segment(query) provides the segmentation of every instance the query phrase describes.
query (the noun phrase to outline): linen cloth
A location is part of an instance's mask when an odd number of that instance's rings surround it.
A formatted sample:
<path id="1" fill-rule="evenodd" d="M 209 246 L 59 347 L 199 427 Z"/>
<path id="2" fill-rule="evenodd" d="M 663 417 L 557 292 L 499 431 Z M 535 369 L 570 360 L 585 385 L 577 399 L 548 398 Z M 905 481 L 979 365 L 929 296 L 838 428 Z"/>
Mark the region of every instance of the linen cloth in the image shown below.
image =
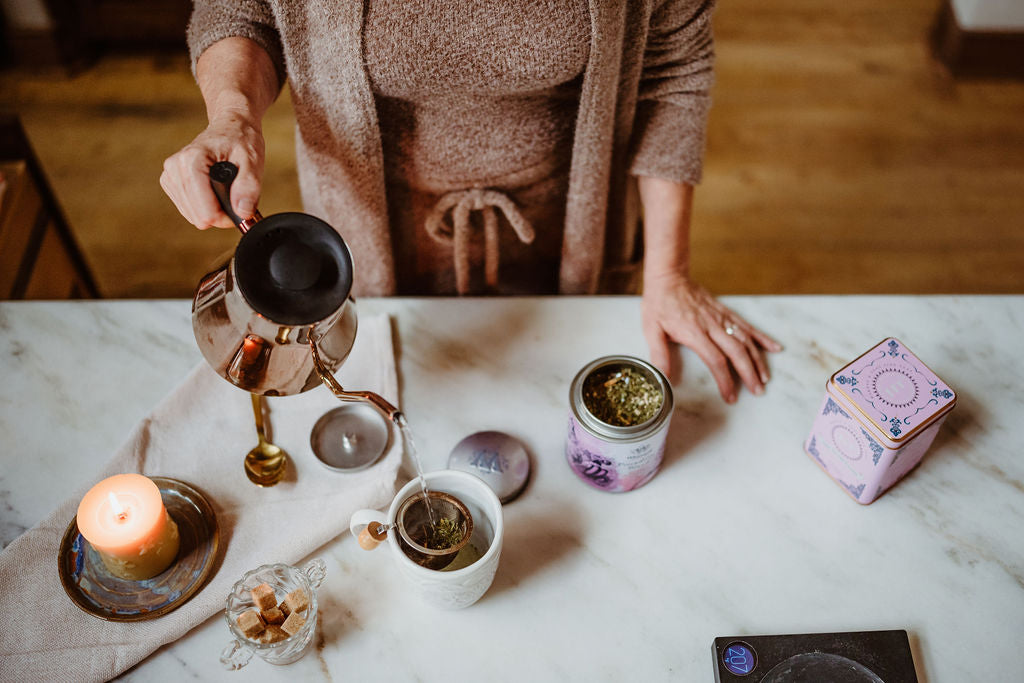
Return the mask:
<path id="1" fill-rule="evenodd" d="M 280 562 L 295 564 L 346 529 L 351 515 L 357 509 L 382 507 L 393 497 L 398 469 L 402 461 L 402 441 L 396 429 L 385 457 L 366 470 L 349 475 L 327 471 L 316 459 L 308 442 L 311 429 L 320 416 L 340 403 L 324 386 L 296 396 L 268 398 L 268 437 L 291 455 L 286 479 L 270 489 L 250 484 L 243 471 L 244 456 L 257 443 L 250 397 L 201 363 L 138 425 L 104 468 L 44 520 L 12 542 L 0 555 L 0 611 L 6 623 L 0 631 L 0 680 L 106 680 L 130 668 L 160 646 L 176 640 L 222 609 L 232 585 L 247 571 L 265 563 Z M 58 547 L 84 493 L 102 478 L 127 471 L 182 480 L 200 490 L 214 507 L 220 531 L 220 566 L 204 588 L 181 607 L 150 622 L 107 622 L 82 612 L 63 591 L 57 569 Z M 386 314 L 363 319 L 352 352 L 335 375 L 344 388 L 375 391 L 397 405 L 398 391 L 390 322 Z M 225 623 L 225 645 L 231 640 Z M 215 659 L 206 665 L 220 666 Z"/>

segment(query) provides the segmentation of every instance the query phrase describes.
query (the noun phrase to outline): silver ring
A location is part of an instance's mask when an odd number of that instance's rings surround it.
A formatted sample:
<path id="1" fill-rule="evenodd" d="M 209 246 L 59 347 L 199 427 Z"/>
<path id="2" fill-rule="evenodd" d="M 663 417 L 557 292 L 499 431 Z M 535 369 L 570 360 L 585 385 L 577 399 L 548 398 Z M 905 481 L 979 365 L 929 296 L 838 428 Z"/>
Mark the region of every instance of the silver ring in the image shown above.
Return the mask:
<path id="1" fill-rule="evenodd" d="M 734 336 L 739 332 L 739 328 L 733 325 L 732 322 L 726 322 L 724 326 L 724 330 L 727 335 Z"/>

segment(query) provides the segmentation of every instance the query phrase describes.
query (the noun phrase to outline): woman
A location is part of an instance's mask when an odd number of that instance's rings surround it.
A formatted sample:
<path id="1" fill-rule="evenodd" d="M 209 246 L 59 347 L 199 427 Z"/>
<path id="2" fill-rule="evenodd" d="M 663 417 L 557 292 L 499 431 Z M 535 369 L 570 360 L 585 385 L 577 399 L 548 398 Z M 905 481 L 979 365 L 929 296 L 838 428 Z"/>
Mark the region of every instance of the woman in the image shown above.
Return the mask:
<path id="1" fill-rule="evenodd" d="M 198 0 L 188 32 L 194 68 L 208 110 L 209 126 L 189 145 L 166 161 L 160 183 L 186 219 L 199 228 L 231 226 L 209 190 L 206 171 L 214 161 L 228 159 L 240 166 L 231 203 L 238 215 L 253 215 L 264 165 L 261 118 L 288 78 L 297 117 L 297 160 L 305 210 L 336 226 L 354 253 L 357 294 L 542 293 L 581 294 L 636 291 L 635 275 L 643 262 L 643 325 L 653 362 L 669 374 L 672 342 L 690 346 L 710 368 L 725 401 L 736 401 L 735 373 L 752 393 L 761 394 L 769 377 L 764 350 L 779 350 L 778 344 L 725 307 L 689 278 L 688 238 L 693 184 L 699 180 L 712 72 L 711 3 L 694 0 L 505 0 L 416 3 L 405 0 L 323 3 L 294 0 Z M 642 245 L 637 214 L 643 210 Z"/>

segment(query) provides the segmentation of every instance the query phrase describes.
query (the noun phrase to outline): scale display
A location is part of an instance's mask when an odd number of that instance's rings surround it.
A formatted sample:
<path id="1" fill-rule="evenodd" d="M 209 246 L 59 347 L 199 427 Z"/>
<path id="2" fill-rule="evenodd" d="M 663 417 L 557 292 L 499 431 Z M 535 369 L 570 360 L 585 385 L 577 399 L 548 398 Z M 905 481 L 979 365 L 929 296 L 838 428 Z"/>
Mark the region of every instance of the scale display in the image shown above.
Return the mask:
<path id="1" fill-rule="evenodd" d="M 907 633 L 903 630 L 789 635 L 717 637 L 713 644 L 716 683 L 870 683 L 918 683 Z"/>
<path id="2" fill-rule="evenodd" d="M 739 676 L 744 676 L 752 672 L 756 664 L 755 652 L 745 643 L 737 641 L 726 646 L 725 650 L 722 654 L 722 663 L 729 672 Z"/>

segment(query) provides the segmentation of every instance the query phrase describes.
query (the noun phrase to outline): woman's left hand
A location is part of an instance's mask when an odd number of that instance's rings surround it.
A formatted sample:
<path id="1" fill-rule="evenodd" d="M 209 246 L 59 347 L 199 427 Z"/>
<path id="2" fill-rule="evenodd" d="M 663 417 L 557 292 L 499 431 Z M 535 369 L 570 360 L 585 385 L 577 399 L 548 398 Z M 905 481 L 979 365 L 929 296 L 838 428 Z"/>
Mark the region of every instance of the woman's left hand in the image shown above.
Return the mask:
<path id="1" fill-rule="evenodd" d="M 702 287 L 681 274 L 674 273 L 645 279 L 642 302 L 643 330 L 650 349 L 652 362 L 671 378 L 671 344 L 677 343 L 692 349 L 709 368 L 725 401 L 731 404 L 737 400 L 736 375 L 754 395 L 761 395 L 770 377 L 765 351 L 781 351 L 780 344 L 720 302 Z"/>

